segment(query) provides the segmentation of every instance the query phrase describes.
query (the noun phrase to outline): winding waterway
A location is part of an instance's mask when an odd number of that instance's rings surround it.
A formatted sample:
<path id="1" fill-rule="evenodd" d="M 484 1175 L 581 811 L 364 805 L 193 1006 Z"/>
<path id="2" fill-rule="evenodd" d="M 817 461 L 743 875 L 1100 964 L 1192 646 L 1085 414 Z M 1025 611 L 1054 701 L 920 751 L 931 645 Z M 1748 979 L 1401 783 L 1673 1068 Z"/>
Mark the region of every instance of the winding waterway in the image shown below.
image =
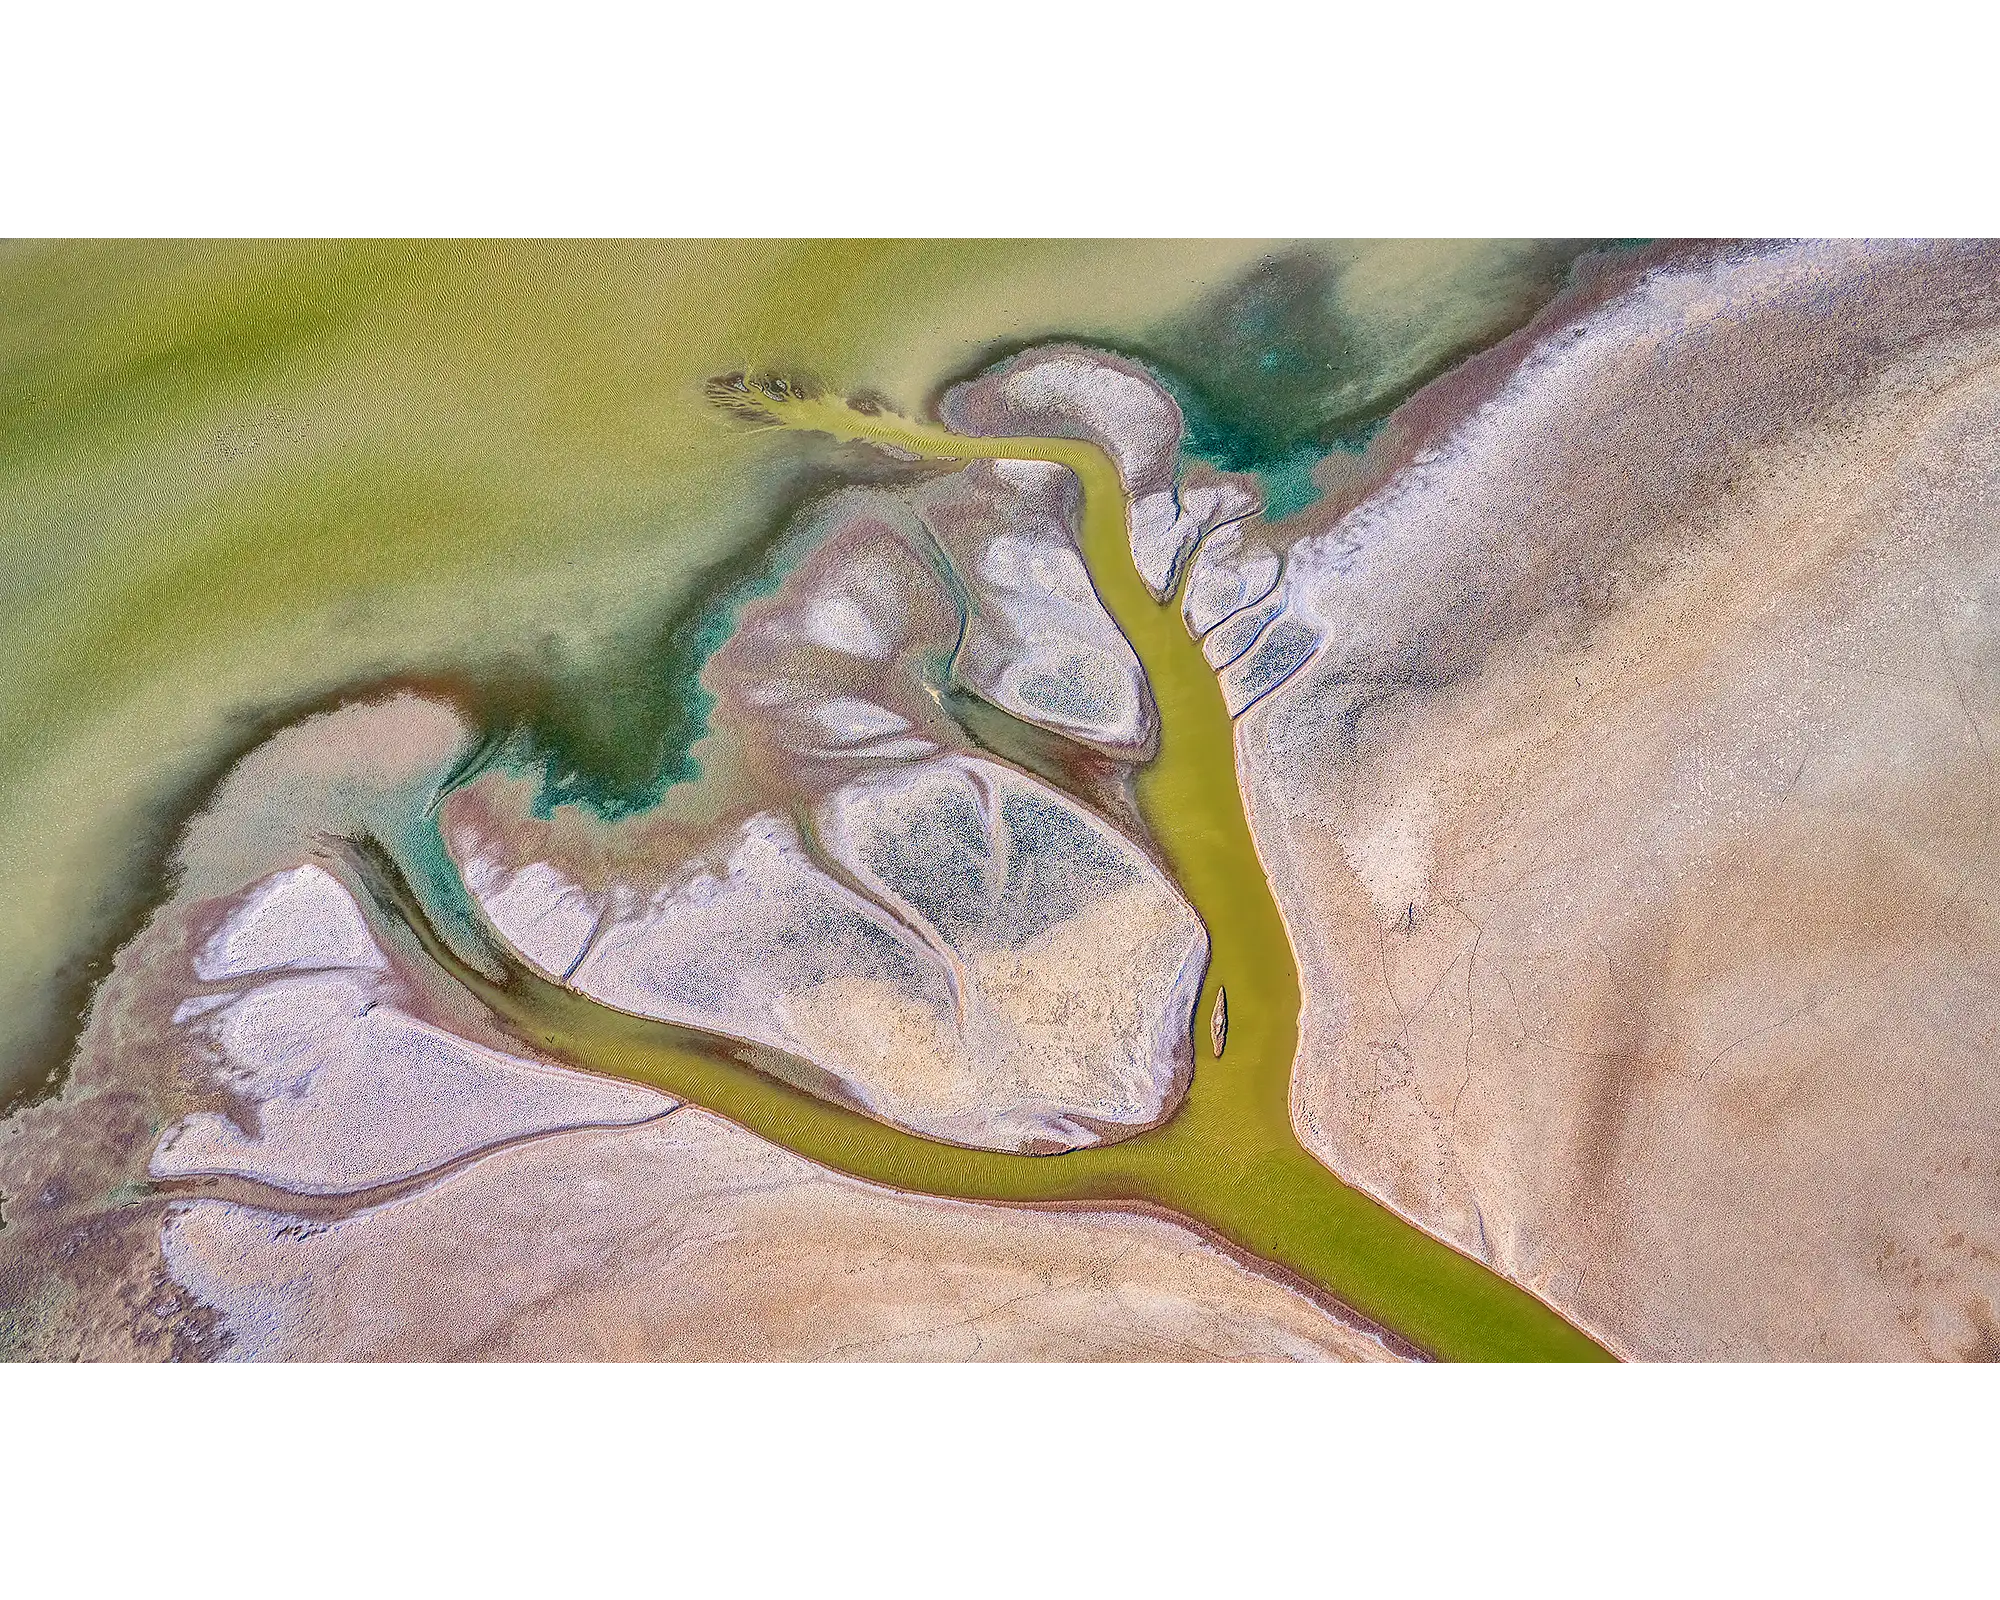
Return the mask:
<path id="1" fill-rule="evenodd" d="M 1042 1157 L 973 1150 L 929 1140 L 803 1092 L 756 1068 L 754 1051 L 721 1052 L 707 1036 L 617 1011 L 550 982 L 503 955 L 497 980 L 461 960 L 392 881 L 379 884 L 430 953 L 521 1037 L 576 1066 L 653 1085 L 832 1169 L 911 1193 L 994 1202 L 1159 1208 L 1196 1224 L 1232 1246 L 1327 1293 L 1424 1351 L 1446 1359 L 1606 1359 L 1603 1350 L 1534 1297 L 1341 1182 L 1297 1141 L 1289 1109 L 1301 992 L 1288 935 L 1251 837 L 1237 782 L 1233 727 L 1213 671 L 1182 623 L 1177 597 L 1156 603 L 1131 562 L 1123 488 L 1113 462 L 1093 444 L 1065 438 L 979 438 L 784 391 L 758 397 L 773 421 L 936 459 L 1029 459 L 1061 463 L 1082 483 L 1082 551 L 1100 597 L 1140 657 L 1159 709 L 1160 754 L 1137 775 L 1137 803 L 1169 871 L 1208 927 L 1213 953 L 1195 1016 L 1195 1072 L 1185 1103 L 1161 1127 L 1115 1144 Z M 1215 1054 L 1208 1032 L 1218 990 L 1227 989 L 1229 1025 L 1223 1054 Z"/>

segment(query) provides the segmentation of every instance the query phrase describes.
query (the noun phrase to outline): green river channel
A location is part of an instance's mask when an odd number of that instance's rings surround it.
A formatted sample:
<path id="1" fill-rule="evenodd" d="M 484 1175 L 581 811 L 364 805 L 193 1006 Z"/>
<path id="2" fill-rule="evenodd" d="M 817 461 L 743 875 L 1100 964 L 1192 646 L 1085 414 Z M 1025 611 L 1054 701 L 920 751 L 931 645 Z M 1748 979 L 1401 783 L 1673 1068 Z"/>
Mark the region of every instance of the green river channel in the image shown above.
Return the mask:
<path id="1" fill-rule="evenodd" d="M 520 1037 L 584 1069 L 649 1084 L 838 1172 L 914 1194 L 1003 1203 L 1155 1209 L 1192 1222 L 1234 1248 L 1353 1308 L 1425 1353 L 1448 1360 L 1604 1360 L 1607 1353 L 1536 1298 L 1342 1182 L 1298 1143 L 1290 1116 L 1290 1079 L 1298 1043 L 1299 979 L 1287 931 L 1254 845 L 1237 783 L 1233 728 L 1216 676 L 1182 622 L 1177 597 L 1162 605 L 1145 588 L 1130 557 L 1123 489 L 1112 461 L 1093 444 L 1062 438 L 982 438 L 782 392 L 760 396 L 774 421 L 934 459 L 1009 458 L 1060 462 L 1083 485 L 1082 550 L 1099 595 L 1141 659 L 1159 709 L 1160 753 L 1137 775 L 1137 803 L 1169 871 L 1207 926 L 1212 955 L 1195 1017 L 1195 1072 L 1185 1103 L 1160 1127 L 1115 1144 L 1041 1157 L 980 1151 L 929 1140 L 794 1088 L 756 1067 L 756 1051 L 610 1008 L 549 981 L 496 950 L 497 979 L 455 954 L 400 883 L 376 884 L 434 958 Z M 1221 1057 L 1211 1049 L 1208 1024 L 1218 988 L 1227 988 L 1228 1032 Z"/>

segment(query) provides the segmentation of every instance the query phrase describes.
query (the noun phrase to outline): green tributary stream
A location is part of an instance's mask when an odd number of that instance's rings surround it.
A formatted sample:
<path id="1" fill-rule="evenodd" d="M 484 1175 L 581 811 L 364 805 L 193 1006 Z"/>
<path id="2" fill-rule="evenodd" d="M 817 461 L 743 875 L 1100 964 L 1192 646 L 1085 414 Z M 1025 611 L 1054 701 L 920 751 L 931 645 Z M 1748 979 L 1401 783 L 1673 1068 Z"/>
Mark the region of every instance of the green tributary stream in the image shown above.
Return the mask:
<path id="1" fill-rule="evenodd" d="M 1235 1247 L 1319 1288 L 1422 1349 L 1445 1359 L 1605 1359 L 1603 1350 L 1537 1299 L 1343 1183 L 1301 1146 L 1292 1127 L 1289 1090 L 1302 996 L 1289 938 L 1252 840 L 1237 783 L 1233 728 L 1216 677 L 1173 603 L 1155 602 L 1130 559 L 1123 488 L 1112 461 L 1093 444 L 1064 438 L 972 438 L 892 416 L 864 414 L 834 400 L 778 396 L 765 408 L 776 421 L 936 459 L 1037 459 L 1066 465 L 1083 484 L 1082 551 L 1099 595 L 1142 661 L 1160 712 L 1160 753 L 1137 774 L 1137 802 L 1171 874 L 1209 929 L 1212 956 L 1195 1016 L 1194 1080 L 1182 1107 L 1161 1127 L 1115 1144 L 1042 1157 L 971 1150 L 930 1140 L 813 1096 L 703 1044 L 702 1035 L 617 1011 L 546 980 L 511 960 L 499 983 L 466 966 L 414 915 L 410 921 L 432 954 L 523 1038 L 584 1068 L 652 1085 L 829 1168 L 910 1193 L 996 1202 L 1153 1207 L 1189 1219 Z M 1218 988 L 1227 988 L 1229 1027 L 1222 1056 L 1211 1049 L 1208 1024 Z"/>

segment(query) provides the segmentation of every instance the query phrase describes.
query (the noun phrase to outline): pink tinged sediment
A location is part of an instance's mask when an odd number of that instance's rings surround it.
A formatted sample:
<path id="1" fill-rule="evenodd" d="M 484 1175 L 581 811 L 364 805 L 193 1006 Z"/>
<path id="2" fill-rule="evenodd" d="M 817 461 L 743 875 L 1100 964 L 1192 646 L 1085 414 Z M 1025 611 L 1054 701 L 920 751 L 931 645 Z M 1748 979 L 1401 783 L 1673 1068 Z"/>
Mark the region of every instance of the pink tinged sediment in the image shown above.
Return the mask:
<path id="1" fill-rule="evenodd" d="M 318 865 L 307 863 L 263 879 L 249 890 L 194 959 L 195 976 L 207 983 L 283 968 L 346 967 L 384 967 L 386 962 L 357 907 L 336 880 Z"/>
<path id="2" fill-rule="evenodd" d="M 978 461 L 926 488 L 916 501 L 919 515 L 959 577 L 967 611 L 964 634 L 951 664 L 956 681 L 1017 718 L 1127 760 L 1144 759 L 1154 748 L 1158 717 L 1139 659 L 1100 602 L 1076 542 L 1080 499 L 1075 477 L 1061 465 L 1037 461 Z"/>
<path id="3" fill-rule="evenodd" d="M 1128 1359 L 1394 1360 L 1379 1338 L 1217 1250 L 1191 1231 L 1155 1216 L 995 1207 L 905 1195 L 834 1174 L 692 1108 L 637 1129 L 583 1132 L 507 1149 L 403 1198 L 305 1229 L 283 1214 L 210 1198 L 177 1205 L 162 1223 L 161 1248 L 168 1275 L 223 1318 L 229 1359 L 799 1360 Z"/>
<path id="4" fill-rule="evenodd" d="M 234 1109 L 193 1113 L 164 1130 L 148 1165 L 156 1179 L 216 1173 L 247 1178 L 301 1193 L 339 1193 L 412 1178 L 481 1148 L 558 1128 L 643 1121 L 674 1104 L 653 1090 L 590 1077 L 486 1048 L 411 1015 L 398 1005 L 402 989 L 352 897 L 328 872 L 309 864 L 270 877 L 247 892 L 195 961 L 195 977 L 258 979 L 227 994 L 193 996 L 174 1011 L 174 1022 Z"/>
<path id="5" fill-rule="evenodd" d="M 948 426 L 978 436 L 1037 435 L 1079 438 L 1095 443 L 1113 459 L 1127 497 L 1129 544 L 1139 574 L 1156 597 L 1163 598 L 1173 589 L 1184 559 L 1205 533 L 1255 508 L 1255 498 L 1239 483 L 1212 480 L 1182 500 L 1176 484 L 1183 419 L 1177 403 L 1143 368 L 1123 358 L 1078 346 L 1056 346 L 1030 351 L 949 391 L 939 409 Z"/>

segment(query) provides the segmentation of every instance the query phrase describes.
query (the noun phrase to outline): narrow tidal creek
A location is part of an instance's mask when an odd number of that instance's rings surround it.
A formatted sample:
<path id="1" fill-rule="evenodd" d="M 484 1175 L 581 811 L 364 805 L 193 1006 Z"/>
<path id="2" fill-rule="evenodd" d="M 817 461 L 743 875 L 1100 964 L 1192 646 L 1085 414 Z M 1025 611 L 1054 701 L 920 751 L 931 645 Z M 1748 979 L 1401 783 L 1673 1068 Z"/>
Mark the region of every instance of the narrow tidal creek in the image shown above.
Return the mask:
<path id="1" fill-rule="evenodd" d="M 1028 459 L 1061 463 L 1081 480 L 1083 554 L 1099 595 L 1140 658 L 1160 711 L 1160 754 L 1137 774 L 1137 802 L 1169 871 L 1208 928 L 1212 955 L 1194 1020 L 1195 1073 L 1185 1103 L 1160 1127 L 1116 1144 L 1043 1157 L 973 1150 L 929 1140 L 791 1087 L 757 1068 L 756 1051 L 610 1008 L 556 985 L 496 951 L 504 978 L 487 977 L 451 951 L 391 872 L 376 885 L 431 954 L 525 1041 L 585 1069 L 650 1084 L 829 1168 L 910 1193 L 992 1202 L 1157 1209 L 1194 1223 L 1227 1244 L 1332 1296 L 1426 1353 L 1445 1359 L 1606 1360 L 1606 1352 L 1537 1299 L 1341 1182 L 1297 1142 L 1290 1117 L 1290 1079 L 1298 1042 L 1299 981 L 1287 932 L 1252 840 L 1237 780 L 1233 729 L 1216 676 L 1182 622 L 1177 596 L 1155 603 L 1130 559 L 1123 488 L 1112 461 L 1094 445 L 1070 439 L 968 437 L 894 416 L 864 414 L 835 399 L 769 396 L 774 421 L 935 459 Z M 1214 1052 L 1209 1021 L 1225 988 L 1228 1020 L 1224 1052 Z"/>

